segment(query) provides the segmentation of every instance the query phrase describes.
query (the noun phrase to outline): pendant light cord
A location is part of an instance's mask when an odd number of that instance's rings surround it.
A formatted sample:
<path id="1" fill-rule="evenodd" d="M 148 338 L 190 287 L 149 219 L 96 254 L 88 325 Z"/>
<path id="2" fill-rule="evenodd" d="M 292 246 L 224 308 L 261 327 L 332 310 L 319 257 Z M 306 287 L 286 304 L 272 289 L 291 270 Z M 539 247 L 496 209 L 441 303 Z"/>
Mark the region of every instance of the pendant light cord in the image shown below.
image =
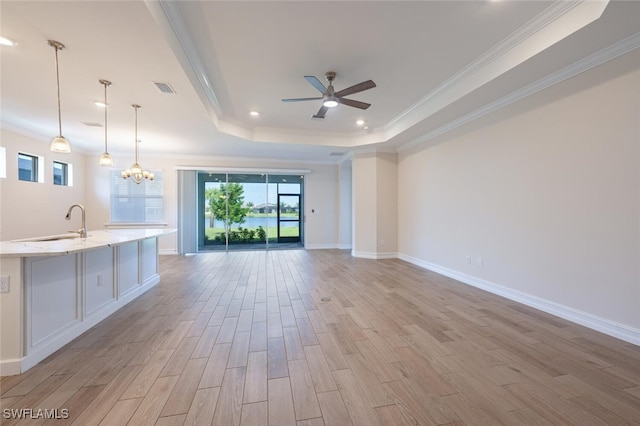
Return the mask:
<path id="1" fill-rule="evenodd" d="M 135 112 L 135 142 L 134 140 L 135 146 L 135 163 L 138 164 L 138 141 L 137 134 L 138 120 L 137 116 L 138 114 L 138 110 L 139 106 L 135 105 L 137 106 L 134 106 Z"/>
<path id="2" fill-rule="evenodd" d="M 61 125 L 61 110 L 60 89 L 59 72 L 58 57 L 58 53 L 59 47 L 56 45 L 54 45 L 55 53 L 56 70 L 57 92 L 58 111 L 59 121 L 59 136 L 62 136 Z"/>
<path id="3" fill-rule="evenodd" d="M 105 81 L 104 86 L 104 96 L 105 102 L 104 100 L 105 106 L 105 133 L 104 131 L 105 137 L 105 153 L 108 153 L 107 146 L 107 112 L 108 108 L 107 99 L 107 87 L 108 85 Z"/>

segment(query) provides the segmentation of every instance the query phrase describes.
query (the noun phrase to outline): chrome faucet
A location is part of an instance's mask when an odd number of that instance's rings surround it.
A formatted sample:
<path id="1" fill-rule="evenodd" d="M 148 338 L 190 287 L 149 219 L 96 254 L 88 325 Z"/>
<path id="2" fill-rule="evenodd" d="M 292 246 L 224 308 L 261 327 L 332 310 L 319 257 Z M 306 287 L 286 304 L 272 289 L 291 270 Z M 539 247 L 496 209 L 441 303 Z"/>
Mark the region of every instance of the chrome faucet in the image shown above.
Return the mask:
<path id="1" fill-rule="evenodd" d="M 85 238 L 87 237 L 87 233 L 85 217 L 85 209 L 83 205 L 78 204 L 74 204 L 69 208 L 65 218 L 66 220 L 70 220 L 72 210 L 76 207 L 80 208 L 80 209 L 82 213 L 82 228 L 77 231 L 80 235 L 81 238 Z"/>

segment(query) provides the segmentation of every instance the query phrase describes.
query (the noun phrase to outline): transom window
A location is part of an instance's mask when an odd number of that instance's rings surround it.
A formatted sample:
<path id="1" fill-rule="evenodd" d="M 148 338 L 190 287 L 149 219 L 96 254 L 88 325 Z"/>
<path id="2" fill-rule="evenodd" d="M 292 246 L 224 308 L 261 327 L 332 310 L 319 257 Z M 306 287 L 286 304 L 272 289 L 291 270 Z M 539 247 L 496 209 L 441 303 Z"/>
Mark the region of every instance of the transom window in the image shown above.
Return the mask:
<path id="1" fill-rule="evenodd" d="M 41 157 L 34 155 L 23 153 L 18 153 L 18 179 L 24 181 L 39 182 L 39 165 Z"/>
<path id="2" fill-rule="evenodd" d="M 54 161 L 53 162 L 53 183 L 56 185 L 67 186 L 71 186 L 69 177 L 70 173 L 70 164 Z"/>

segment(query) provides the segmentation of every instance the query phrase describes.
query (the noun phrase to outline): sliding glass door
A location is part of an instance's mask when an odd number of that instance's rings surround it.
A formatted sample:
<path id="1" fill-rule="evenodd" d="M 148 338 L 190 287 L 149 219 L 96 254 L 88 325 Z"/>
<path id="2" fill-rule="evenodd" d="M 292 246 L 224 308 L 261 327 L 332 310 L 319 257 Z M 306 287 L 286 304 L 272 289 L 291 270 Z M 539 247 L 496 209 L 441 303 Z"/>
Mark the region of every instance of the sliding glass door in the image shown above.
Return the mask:
<path id="1" fill-rule="evenodd" d="M 215 173 L 199 172 L 198 177 L 199 245 L 200 250 L 264 249 L 289 247 L 302 245 L 302 223 L 301 219 L 303 186 L 303 176 L 232 173 Z"/>

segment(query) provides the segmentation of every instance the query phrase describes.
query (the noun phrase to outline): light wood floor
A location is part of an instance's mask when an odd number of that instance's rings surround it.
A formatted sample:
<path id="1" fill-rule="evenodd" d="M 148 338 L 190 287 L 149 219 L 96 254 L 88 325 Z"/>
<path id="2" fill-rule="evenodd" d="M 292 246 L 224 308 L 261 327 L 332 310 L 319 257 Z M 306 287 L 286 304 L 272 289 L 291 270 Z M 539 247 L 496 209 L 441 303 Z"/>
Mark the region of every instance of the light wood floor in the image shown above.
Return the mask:
<path id="1" fill-rule="evenodd" d="M 67 408 L 70 419 L 50 421 L 57 425 L 192 424 L 239 425 L 377 425 L 414 424 L 425 425 L 521 425 L 607 425 L 640 424 L 640 348 L 396 260 L 377 261 L 352 258 L 346 251 L 294 251 L 211 253 L 188 257 L 162 256 L 160 284 L 23 375 L 1 379 L 1 408 Z M 19 423 L 2 418 L 2 425 Z"/>

